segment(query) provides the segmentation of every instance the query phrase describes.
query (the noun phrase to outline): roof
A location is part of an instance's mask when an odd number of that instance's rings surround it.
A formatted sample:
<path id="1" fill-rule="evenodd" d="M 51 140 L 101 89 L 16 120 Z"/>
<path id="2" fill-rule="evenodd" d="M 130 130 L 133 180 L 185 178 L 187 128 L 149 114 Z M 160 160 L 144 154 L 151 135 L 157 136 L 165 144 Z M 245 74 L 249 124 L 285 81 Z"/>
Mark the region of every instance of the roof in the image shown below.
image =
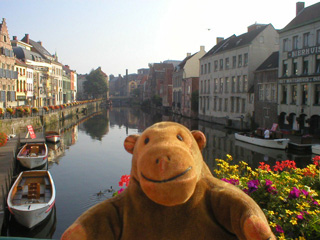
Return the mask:
<path id="1" fill-rule="evenodd" d="M 265 70 L 274 69 L 278 68 L 279 64 L 278 62 L 279 58 L 279 52 L 277 51 L 275 52 L 274 52 L 259 66 L 256 70 L 256 71 L 260 71 Z"/>
<path id="2" fill-rule="evenodd" d="M 52 56 L 41 44 L 30 39 L 29 40 L 29 44 L 33 46 L 37 52 L 41 54 L 41 55 L 45 57 L 48 56 L 52 57 Z M 20 41 L 27 42 L 27 38 L 26 36 L 22 39 L 20 39 L 22 40 Z"/>
<path id="3" fill-rule="evenodd" d="M 35 52 L 24 49 L 26 48 L 18 47 L 13 47 L 13 50 L 17 58 L 21 60 L 25 60 L 27 59 L 32 61 L 45 62 L 47 61 L 39 54 Z"/>
<path id="4" fill-rule="evenodd" d="M 289 30 L 300 27 L 304 25 L 313 23 L 319 21 L 320 21 L 320 2 L 305 8 L 288 24 L 282 29 L 279 31 L 282 32 L 289 31 Z"/>
<path id="5" fill-rule="evenodd" d="M 183 69 L 187 61 L 195 55 L 197 53 L 193 53 L 195 54 L 188 56 L 179 64 L 178 65 L 179 68 L 182 69 Z"/>
<path id="6" fill-rule="evenodd" d="M 204 58 L 211 55 L 230 50 L 234 48 L 237 48 L 249 44 L 263 31 L 269 26 L 272 24 L 267 24 L 261 27 L 250 31 L 238 36 L 234 35 L 233 35 L 217 44 L 202 57 L 203 58 Z"/>

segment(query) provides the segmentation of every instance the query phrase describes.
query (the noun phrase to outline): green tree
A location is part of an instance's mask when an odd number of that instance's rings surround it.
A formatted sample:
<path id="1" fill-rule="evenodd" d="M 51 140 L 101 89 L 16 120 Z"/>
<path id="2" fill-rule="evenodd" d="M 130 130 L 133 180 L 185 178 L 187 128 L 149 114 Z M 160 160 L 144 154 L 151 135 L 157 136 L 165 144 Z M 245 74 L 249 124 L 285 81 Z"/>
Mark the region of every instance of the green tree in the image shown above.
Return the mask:
<path id="1" fill-rule="evenodd" d="M 100 67 L 95 70 L 91 70 L 90 74 L 87 75 L 86 80 L 84 83 L 84 91 L 89 95 L 87 96 L 92 96 L 93 98 L 97 98 L 102 97 L 107 94 L 108 88 L 107 80 L 107 76 L 102 72 Z"/>

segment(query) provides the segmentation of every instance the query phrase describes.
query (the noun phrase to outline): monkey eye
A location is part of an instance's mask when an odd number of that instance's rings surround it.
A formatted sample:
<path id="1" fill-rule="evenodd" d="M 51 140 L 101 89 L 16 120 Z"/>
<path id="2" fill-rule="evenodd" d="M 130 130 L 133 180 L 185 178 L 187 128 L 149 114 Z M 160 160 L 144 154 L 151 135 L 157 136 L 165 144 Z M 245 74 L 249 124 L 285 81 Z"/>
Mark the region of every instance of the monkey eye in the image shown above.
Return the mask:
<path id="1" fill-rule="evenodd" d="M 183 140 L 182 136 L 178 134 L 177 137 L 180 141 L 184 141 Z"/>
<path id="2" fill-rule="evenodd" d="M 149 138 L 145 138 L 144 142 L 146 145 L 149 141 Z"/>

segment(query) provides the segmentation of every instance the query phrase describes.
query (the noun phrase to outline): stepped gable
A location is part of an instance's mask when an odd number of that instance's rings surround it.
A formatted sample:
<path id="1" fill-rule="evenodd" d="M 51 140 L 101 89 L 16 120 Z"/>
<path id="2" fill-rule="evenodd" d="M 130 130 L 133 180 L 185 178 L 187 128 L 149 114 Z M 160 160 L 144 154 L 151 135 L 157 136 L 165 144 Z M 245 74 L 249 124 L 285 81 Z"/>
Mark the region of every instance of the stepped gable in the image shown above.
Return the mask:
<path id="1" fill-rule="evenodd" d="M 320 21 L 320 2 L 305 8 L 301 10 L 295 18 L 281 30 L 279 31 L 282 32 L 289 31 L 289 30 L 300 27 L 304 25 L 313 23 L 314 22 Z"/>

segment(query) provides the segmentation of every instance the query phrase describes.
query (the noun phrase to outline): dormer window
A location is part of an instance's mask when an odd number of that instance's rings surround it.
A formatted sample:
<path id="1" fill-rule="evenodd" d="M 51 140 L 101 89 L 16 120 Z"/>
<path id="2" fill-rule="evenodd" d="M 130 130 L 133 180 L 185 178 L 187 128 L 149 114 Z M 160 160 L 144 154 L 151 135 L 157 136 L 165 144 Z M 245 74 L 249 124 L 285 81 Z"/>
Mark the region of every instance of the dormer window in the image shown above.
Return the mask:
<path id="1" fill-rule="evenodd" d="M 239 39 L 236 43 L 236 45 L 240 44 L 240 43 L 242 40 L 243 39 Z"/>

